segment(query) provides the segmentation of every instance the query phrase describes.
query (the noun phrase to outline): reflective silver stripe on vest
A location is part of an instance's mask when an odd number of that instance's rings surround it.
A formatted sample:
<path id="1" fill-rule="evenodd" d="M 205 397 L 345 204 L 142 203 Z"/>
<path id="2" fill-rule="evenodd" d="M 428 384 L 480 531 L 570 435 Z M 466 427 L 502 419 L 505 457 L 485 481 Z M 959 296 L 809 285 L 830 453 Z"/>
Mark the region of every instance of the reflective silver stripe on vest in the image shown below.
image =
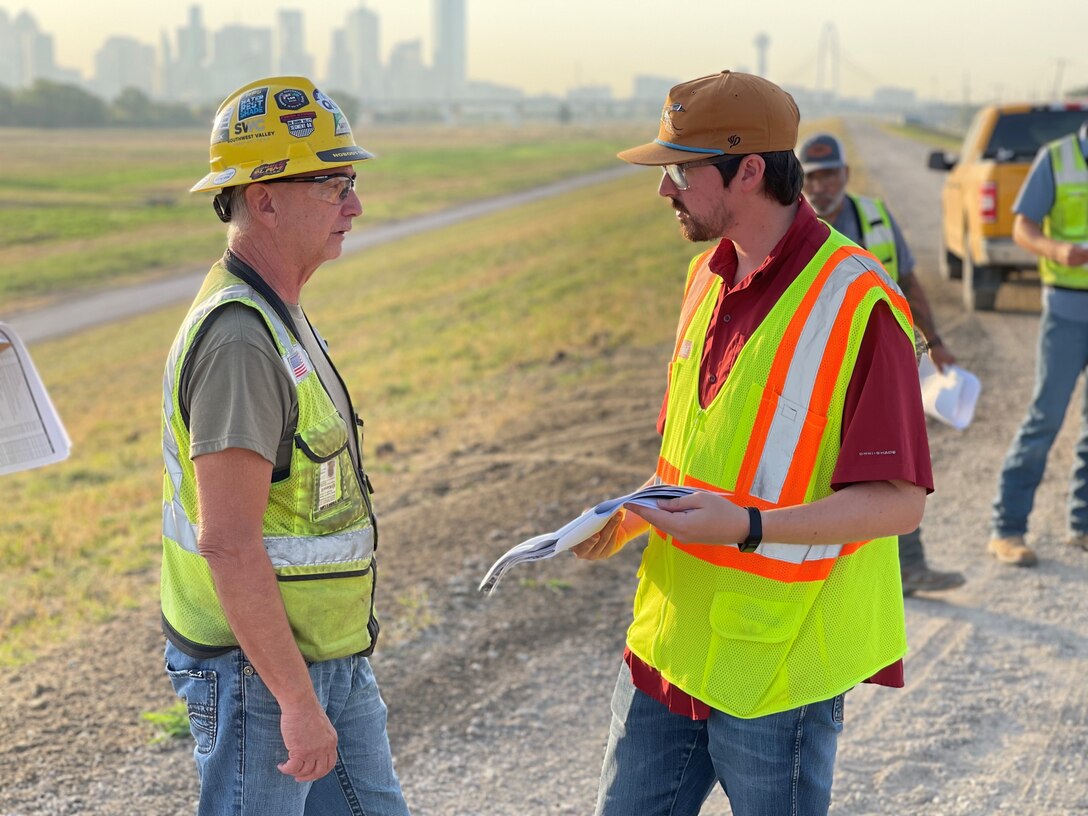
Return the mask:
<path id="1" fill-rule="evenodd" d="M 890 227 L 885 221 L 882 213 L 874 200 L 863 196 L 858 196 L 853 199 L 860 209 L 860 216 L 865 220 L 861 225 L 862 238 L 865 244 L 866 248 L 870 249 L 880 244 L 890 244 L 894 246 L 894 234 Z"/>
<path id="2" fill-rule="evenodd" d="M 172 423 L 175 409 L 174 382 L 181 356 L 187 347 L 189 331 L 210 313 L 228 300 L 233 300 L 243 297 L 255 301 L 267 315 L 275 315 L 271 307 L 255 290 L 244 284 L 236 284 L 220 290 L 193 309 L 179 333 L 169 355 L 164 375 L 163 394 L 164 415 L 163 448 L 165 467 L 172 486 L 172 501 L 164 501 L 162 533 L 165 537 L 177 543 L 186 550 L 197 554 L 197 526 L 188 518 L 180 499 L 182 476 L 181 454 Z M 292 338 L 278 318 L 271 321 L 281 349 L 292 350 Z M 284 363 L 290 372 L 291 368 L 285 356 Z"/>
<path id="3" fill-rule="evenodd" d="M 751 487 L 751 495 L 777 505 L 797 447 L 821 362 L 824 356 L 828 340 L 850 285 L 868 271 L 876 272 L 890 288 L 895 289 L 891 279 L 879 264 L 863 255 L 849 255 L 838 264 L 828 277 L 800 334 L 783 388 Z"/>
<path id="4" fill-rule="evenodd" d="M 819 560 L 835 559 L 840 555 L 843 545 L 815 545 L 805 546 L 794 544 L 787 544 L 768 542 L 762 542 L 754 552 L 760 555 L 778 561 L 796 564 Z"/>
<path id="5" fill-rule="evenodd" d="M 1088 184 L 1088 164 L 1080 147 L 1079 137 L 1072 135 L 1062 140 L 1057 146 L 1057 152 L 1051 155 L 1055 184 Z"/>
<path id="6" fill-rule="evenodd" d="M 264 537 L 264 545 L 274 568 L 327 565 L 369 559 L 374 551 L 373 527 L 367 526 L 337 533 L 313 537 Z"/>

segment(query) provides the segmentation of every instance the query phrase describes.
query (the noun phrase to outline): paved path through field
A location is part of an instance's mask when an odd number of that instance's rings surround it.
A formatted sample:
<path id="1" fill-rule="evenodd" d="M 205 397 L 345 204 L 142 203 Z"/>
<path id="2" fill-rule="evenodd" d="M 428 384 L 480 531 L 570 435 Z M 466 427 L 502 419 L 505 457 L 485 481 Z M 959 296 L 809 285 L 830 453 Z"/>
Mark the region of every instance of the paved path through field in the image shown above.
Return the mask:
<path id="1" fill-rule="evenodd" d="M 65 335 L 172 304 L 191 300 L 207 272 L 208 260 L 181 274 L 168 278 L 88 294 L 40 309 L 21 313 L 0 319 L 12 326 L 27 344 Z M 579 188 L 605 182 L 638 170 L 628 165 L 621 165 L 521 191 L 461 204 L 440 211 L 366 228 L 365 217 L 357 222 L 362 229 L 347 236 L 342 250 L 345 255 L 531 202 L 567 193 Z"/>

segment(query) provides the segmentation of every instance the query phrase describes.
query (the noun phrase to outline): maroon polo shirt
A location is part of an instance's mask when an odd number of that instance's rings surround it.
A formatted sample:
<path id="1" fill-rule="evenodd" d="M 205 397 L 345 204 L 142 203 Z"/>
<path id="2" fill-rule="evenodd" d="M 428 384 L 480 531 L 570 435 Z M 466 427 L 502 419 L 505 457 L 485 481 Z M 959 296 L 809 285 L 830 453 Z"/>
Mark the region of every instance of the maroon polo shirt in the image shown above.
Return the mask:
<path id="1" fill-rule="evenodd" d="M 918 385 L 917 362 L 913 348 L 887 305 L 879 302 L 871 313 L 845 399 L 840 452 L 832 479 L 832 488 L 837 490 L 854 483 L 901 479 L 932 491 L 933 482 L 925 424 Z M 744 344 L 827 239 L 830 229 L 817 218 L 810 205 L 801 197 L 793 224 L 759 267 L 737 284 L 737 255 L 731 240 L 721 240 L 710 260 L 710 270 L 724 281 L 707 331 L 700 371 L 699 403 L 706 408 L 720 390 Z M 631 669 L 633 685 L 677 713 L 697 720 L 709 717 L 710 707 L 669 683 L 652 667 L 626 649 L 623 657 Z M 903 665 L 901 659 L 880 671 L 866 682 L 895 687 L 904 686 Z M 667 404 L 667 394 L 658 419 L 658 431 L 663 433 Z"/>

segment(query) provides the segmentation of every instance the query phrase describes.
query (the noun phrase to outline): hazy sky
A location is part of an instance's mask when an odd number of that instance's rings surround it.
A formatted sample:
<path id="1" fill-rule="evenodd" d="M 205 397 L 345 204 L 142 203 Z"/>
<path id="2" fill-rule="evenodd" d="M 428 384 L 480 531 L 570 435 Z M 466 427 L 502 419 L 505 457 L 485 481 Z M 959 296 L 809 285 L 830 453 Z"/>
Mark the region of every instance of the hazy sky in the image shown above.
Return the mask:
<path id="1" fill-rule="evenodd" d="M 629 96 L 633 75 L 648 74 L 685 80 L 727 68 L 756 70 L 755 36 L 762 32 L 770 36 L 767 77 L 780 83 L 815 87 L 822 65 L 823 87 L 830 86 L 832 71 L 826 26 L 832 22 L 839 55 L 839 88 L 843 94 L 868 96 L 875 86 L 890 85 L 914 88 L 921 95 L 959 102 L 967 93 L 972 101 L 1045 97 L 1060 83 L 1063 90 L 1088 85 L 1088 2 L 1084 0 L 1047 0 L 1026 5 L 1012 0 L 920 0 L 902 4 L 872 0 L 773 0 L 727 3 L 716 0 L 661 0 L 653 4 L 634 0 L 467 0 L 470 78 L 516 85 L 531 93 L 564 93 L 571 85 L 608 84 L 616 96 Z M 26 7 L 55 39 L 57 63 L 89 74 L 95 52 L 108 34 L 125 34 L 157 46 L 161 31 L 173 32 L 187 21 L 188 0 L 0 0 L 0 6 L 13 16 Z M 331 30 L 342 25 L 346 12 L 360 4 L 358 0 L 219 0 L 202 5 L 205 25 L 212 30 L 230 22 L 273 27 L 277 8 L 296 8 L 305 11 L 307 44 L 317 62 L 316 77 L 324 78 Z M 400 40 L 423 39 L 425 54 L 430 55 L 431 0 L 369 0 L 363 4 L 380 14 L 383 55 Z"/>

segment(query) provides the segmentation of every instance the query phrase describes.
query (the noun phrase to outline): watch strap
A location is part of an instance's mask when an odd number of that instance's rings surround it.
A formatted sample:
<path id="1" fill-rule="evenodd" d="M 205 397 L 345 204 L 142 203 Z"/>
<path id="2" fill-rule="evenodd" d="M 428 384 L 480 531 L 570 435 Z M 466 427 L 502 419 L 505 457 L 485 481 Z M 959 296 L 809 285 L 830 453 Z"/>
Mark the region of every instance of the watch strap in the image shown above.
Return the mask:
<path id="1" fill-rule="evenodd" d="M 758 508 L 752 507 L 746 507 L 749 518 L 749 532 L 746 539 L 738 544 L 739 550 L 745 553 L 755 552 L 762 540 L 762 521 L 761 514 Z"/>

